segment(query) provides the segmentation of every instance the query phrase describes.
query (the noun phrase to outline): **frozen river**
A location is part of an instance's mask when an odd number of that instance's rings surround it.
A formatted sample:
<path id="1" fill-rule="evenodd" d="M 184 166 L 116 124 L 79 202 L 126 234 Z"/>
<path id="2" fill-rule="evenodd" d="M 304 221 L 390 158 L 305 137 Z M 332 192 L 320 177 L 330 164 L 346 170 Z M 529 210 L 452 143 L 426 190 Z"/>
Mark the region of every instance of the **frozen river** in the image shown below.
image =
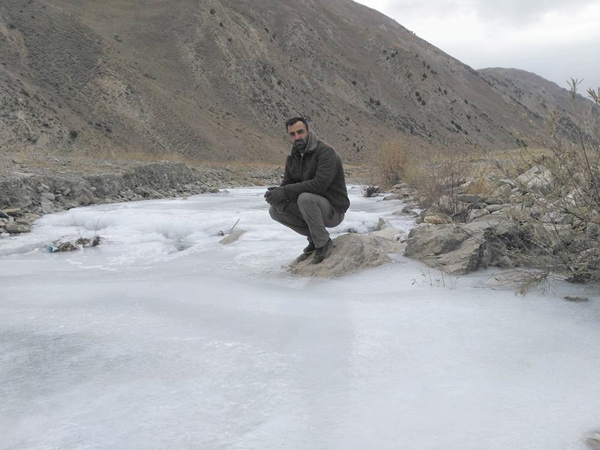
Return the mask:
<path id="1" fill-rule="evenodd" d="M 236 189 L 223 193 L 180 199 L 96 206 L 42 217 L 31 234 L 0 239 L 0 450 L 101 449 L 249 449 L 556 450 L 584 450 L 587 436 L 600 430 L 600 304 L 597 291 L 555 283 L 545 291 L 517 297 L 511 289 L 491 288 L 491 271 L 460 278 L 444 277 L 398 255 L 392 264 L 335 280 L 307 279 L 290 276 L 285 267 L 306 246 L 306 240 L 269 219 L 262 189 Z M 371 230 L 382 216 L 406 231 L 413 225 L 409 218 L 391 215 L 402 207 L 401 203 L 362 198 L 358 189 L 352 189 L 352 209 L 334 235 L 351 227 L 361 233 Z M 105 239 L 99 247 L 70 253 L 46 253 L 43 246 L 61 237 L 93 236 L 95 230 Z M 238 228 L 248 230 L 239 241 L 227 246 L 219 245 L 219 230 L 228 231 L 239 219 Z M 561 298 L 570 293 L 589 296 L 590 303 L 568 303 Z"/>

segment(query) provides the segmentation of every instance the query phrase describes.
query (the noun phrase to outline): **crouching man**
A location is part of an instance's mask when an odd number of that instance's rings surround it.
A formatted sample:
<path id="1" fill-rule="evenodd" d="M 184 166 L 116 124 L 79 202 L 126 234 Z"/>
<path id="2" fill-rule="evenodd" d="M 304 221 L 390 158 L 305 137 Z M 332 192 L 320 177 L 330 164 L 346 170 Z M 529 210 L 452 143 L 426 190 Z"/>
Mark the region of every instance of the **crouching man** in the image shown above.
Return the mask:
<path id="1" fill-rule="evenodd" d="M 299 259 L 305 259 L 314 252 L 314 264 L 322 262 L 330 253 L 333 245 L 326 227 L 337 227 L 343 220 L 346 212 L 350 206 L 341 159 L 329 145 L 319 140 L 313 132 L 309 131 L 307 122 L 302 117 L 294 117 L 285 123 L 287 132 L 293 145 L 291 153 L 287 156 L 284 177 L 280 186 L 269 188 L 264 197 L 270 205 L 269 213 L 274 220 L 307 237 L 308 243 Z"/>

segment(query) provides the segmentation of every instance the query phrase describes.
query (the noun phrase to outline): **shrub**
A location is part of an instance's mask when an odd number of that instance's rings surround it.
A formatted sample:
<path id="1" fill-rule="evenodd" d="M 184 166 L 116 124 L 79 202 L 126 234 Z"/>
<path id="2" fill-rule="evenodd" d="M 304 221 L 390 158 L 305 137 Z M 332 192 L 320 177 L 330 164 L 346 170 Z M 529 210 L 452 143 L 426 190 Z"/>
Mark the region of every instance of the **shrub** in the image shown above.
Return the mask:
<path id="1" fill-rule="evenodd" d="M 554 112 L 549 122 L 548 137 L 535 142 L 543 146 L 544 152 L 534 153 L 521 144 L 522 151 L 529 155 L 530 164 L 537 165 L 541 173 L 539 182 L 532 182 L 527 179 L 512 177 L 524 192 L 530 205 L 531 217 L 515 218 L 519 239 L 511 249 L 513 258 L 527 265 L 539 268 L 545 273 L 566 275 L 568 281 L 579 282 L 600 281 L 600 97 L 597 92 L 589 89 L 588 94 L 595 104 L 589 109 L 578 98 L 577 89 L 579 82 L 573 78 L 569 85 L 575 113 L 572 119 Z"/>
<path id="2" fill-rule="evenodd" d="M 441 150 L 431 151 L 420 155 L 422 162 L 418 169 L 413 174 L 411 182 L 419 194 L 425 207 L 433 207 L 458 220 L 466 221 L 466 205 L 459 201 L 459 197 L 464 191 L 463 187 L 473 173 L 473 163 L 465 151 L 448 148 Z"/>
<path id="3" fill-rule="evenodd" d="M 408 167 L 413 164 L 411 153 L 405 144 L 398 141 L 387 141 L 383 143 L 380 153 L 379 164 L 379 175 L 381 180 L 381 184 L 386 187 L 391 187 L 401 182 L 406 175 Z"/>
<path id="4" fill-rule="evenodd" d="M 372 184 L 367 184 L 369 185 L 362 186 L 361 190 L 364 197 L 369 198 L 373 197 L 374 196 L 380 192 L 380 187 Z"/>

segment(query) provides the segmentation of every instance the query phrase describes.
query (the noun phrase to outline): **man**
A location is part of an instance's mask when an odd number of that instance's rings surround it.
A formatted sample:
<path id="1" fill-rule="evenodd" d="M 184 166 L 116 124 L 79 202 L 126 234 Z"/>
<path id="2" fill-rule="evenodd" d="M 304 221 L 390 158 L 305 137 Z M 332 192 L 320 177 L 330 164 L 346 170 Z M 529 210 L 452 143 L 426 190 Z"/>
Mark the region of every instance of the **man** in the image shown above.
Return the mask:
<path id="1" fill-rule="evenodd" d="M 323 261 L 331 252 L 333 245 L 326 227 L 335 227 L 341 223 L 350 204 L 347 192 L 341 159 L 330 146 L 318 139 L 314 133 L 310 131 L 306 120 L 299 116 L 285 121 L 286 129 L 293 146 L 286 160 L 284 177 L 280 186 L 269 188 L 263 197 L 271 205 L 269 212 L 274 220 L 307 237 L 309 243 L 298 260 L 302 260 L 314 253 L 313 263 L 317 264 Z"/>

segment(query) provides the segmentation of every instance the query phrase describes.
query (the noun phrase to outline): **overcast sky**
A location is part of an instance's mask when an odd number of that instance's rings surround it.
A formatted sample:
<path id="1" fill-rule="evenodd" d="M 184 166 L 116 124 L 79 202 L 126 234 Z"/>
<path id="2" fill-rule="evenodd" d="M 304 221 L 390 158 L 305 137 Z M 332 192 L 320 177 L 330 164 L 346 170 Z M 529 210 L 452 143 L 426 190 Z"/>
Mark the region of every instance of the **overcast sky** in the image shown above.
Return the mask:
<path id="1" fill-rule="evenodd" d="M 564 87 L 570 77 L 584 79 L 581 93 L 591 87 L 596 88 L 600 86 L 600 0 L 506 0 L 502 1 L 478 0 L 358 0 L 358 2 L 382 12 L 430 43 L 456 58 L 476 69 L 491 67 L 512 67 L 536 73 Z"/>

